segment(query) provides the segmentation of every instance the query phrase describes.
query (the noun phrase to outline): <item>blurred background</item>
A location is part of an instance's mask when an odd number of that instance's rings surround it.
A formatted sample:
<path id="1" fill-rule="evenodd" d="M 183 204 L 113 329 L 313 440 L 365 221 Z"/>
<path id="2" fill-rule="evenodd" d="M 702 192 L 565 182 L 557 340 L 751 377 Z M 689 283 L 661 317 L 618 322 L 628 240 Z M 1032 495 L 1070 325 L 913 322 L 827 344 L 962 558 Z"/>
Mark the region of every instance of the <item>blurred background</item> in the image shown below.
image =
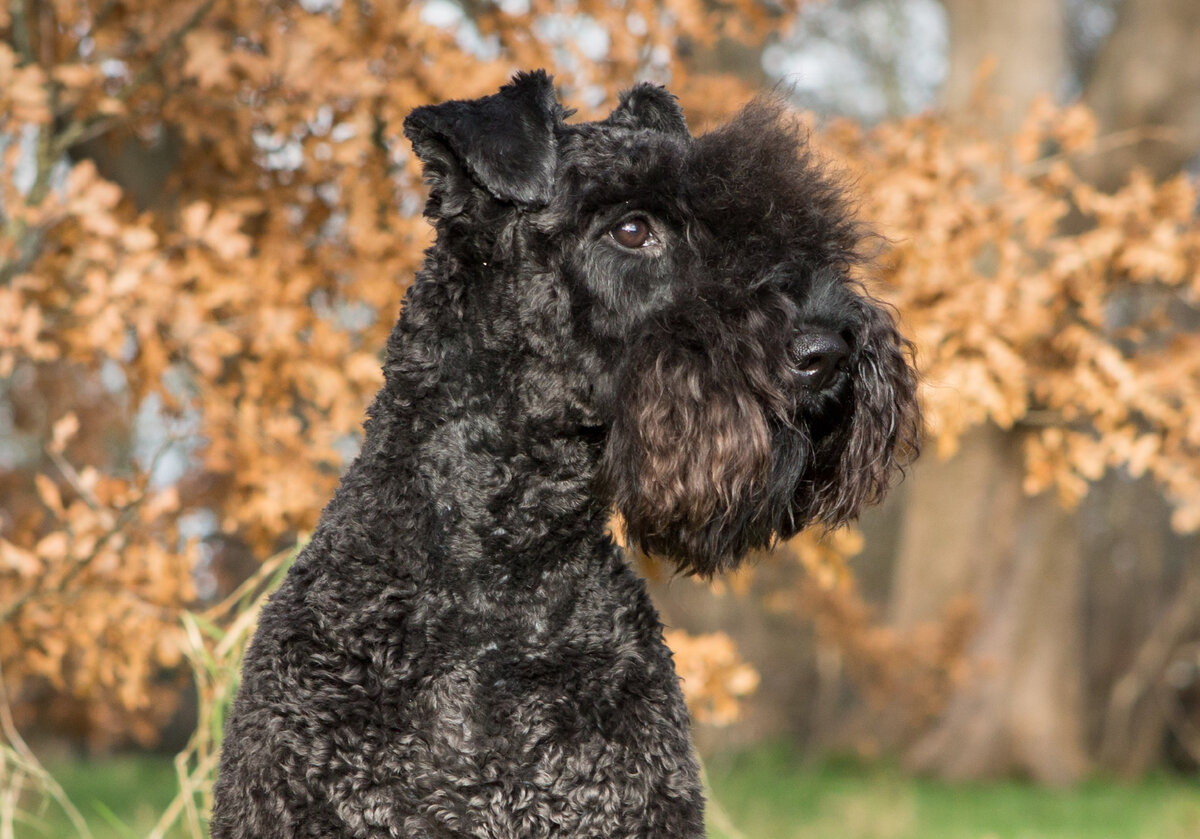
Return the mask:
<path id="1" fill-rule="evenodd" d="M 927 424 L 923 456 L 900 487 L 853 530 L 803 535 L 749 569 L 710 585 L 671 576 L 651 558 L 637 557 L 665 617 L 707 771 L 713 837 L 1084 837 L 1166 839 L 1200 836 L 1200 220 L 1200 4 L 1193 0 L 430 0 L 410 3 L 349 0 L 6 0 L 0 6 L 0 836 L 201 836 L 221 726 L 257 606 L 312 526 L 357 447 L 364 410 L 380 381 L 380 353 L 430 233 L 420 214 L 424 189 L 400 124 L 415 105 L 491 93 L 517 68 L 548 67 L 579 119 L 600 116 L 635 79 L 668 83 L 698 133 L 766 90 L 805 110 L 813 148 L 841 172 L 879 243 L 867 286 L 894 305 L 916 348 Z"/>

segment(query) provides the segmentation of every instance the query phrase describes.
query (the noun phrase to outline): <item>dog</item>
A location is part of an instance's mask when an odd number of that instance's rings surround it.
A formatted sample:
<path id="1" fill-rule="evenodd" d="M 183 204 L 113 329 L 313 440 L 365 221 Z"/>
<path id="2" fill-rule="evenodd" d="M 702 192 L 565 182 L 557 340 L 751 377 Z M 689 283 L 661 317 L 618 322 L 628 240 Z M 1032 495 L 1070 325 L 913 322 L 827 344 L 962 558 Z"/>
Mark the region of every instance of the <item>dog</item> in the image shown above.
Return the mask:
<path id="1" fill-rule="evenodd" d="M 686 709 L 656 610 L 610 534 L 613 511 L 620 514 L 627 542 L 694 575 L 716 575 L 809 525 L 834 527 L 881 498 L 916 448 L 920 423 L 911 353 L 890 312 L 853 280 L 868 234 L 850 211 L 837 178 L 815 159 L 782 103 L 753 102 L 727 124 L 694 138 L 674 97 L 661 87 L 640 83 L 600 122 L 571 123 L 546 72 L 520 73 L 492 96 L 417 108 L 403 124 L 430 189 L 425 212 L 438 233 L 387 343 L 384 384 L 369 410 L 364 442 L 308 544 L 262 612 L 226 730 L 211 825 L 214 839 L 269 837 L 667 838 L 704 836 L 703 802 Z"/>

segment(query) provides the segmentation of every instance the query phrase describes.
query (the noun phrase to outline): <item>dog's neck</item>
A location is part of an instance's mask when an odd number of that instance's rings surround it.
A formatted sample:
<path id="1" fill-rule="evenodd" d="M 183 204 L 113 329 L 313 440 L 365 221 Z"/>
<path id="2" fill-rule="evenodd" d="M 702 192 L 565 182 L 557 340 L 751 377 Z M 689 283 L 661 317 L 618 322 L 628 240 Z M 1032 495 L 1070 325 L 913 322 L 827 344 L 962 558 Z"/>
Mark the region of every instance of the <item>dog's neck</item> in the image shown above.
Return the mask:
<path id="1" fill-rule="evenodd" d="M 423 546 L 436 545 L 442 563 L 493 564 L 507 575 L 520 568 L 538 573 L 587 554 L 580 543 L 603 540 L 608 513 L 596 498 L 595 477 L 603 446 L 603 432 L 587 406 L 586 393 L 595 385 L 572 359 L 550 347 L 529 344 L 530 325 L 521 323 L 520 311 L 481 285 L 469 286 L 481 278 L 440 272 L 436 263 L 427 266 L 407 295 L 404 311 L 389 340 L 384 385 L 370 411 L 362 454 L 355 466 L 389 481 L 410 510 L 396 512 L 412 517 L 411 526 Z M 388 503 L 377 492 L 368 504 Z"/>

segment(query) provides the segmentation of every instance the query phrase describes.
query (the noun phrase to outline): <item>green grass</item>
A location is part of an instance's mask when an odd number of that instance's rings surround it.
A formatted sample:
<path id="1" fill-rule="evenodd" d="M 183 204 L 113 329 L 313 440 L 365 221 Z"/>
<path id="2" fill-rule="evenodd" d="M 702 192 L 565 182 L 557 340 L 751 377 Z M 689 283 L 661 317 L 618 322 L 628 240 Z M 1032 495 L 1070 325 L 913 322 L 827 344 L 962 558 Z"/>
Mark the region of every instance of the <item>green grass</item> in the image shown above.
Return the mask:
<path id="1" fill-rule="evenodd" d="M 139 839 L 150 831 L 178 789 L 176 773 L 171 756 L 118 756 L 94 761 L 52 762 L 46 766 L 87 821 L 95 839 Z M 69 822 L 56 805 L 50 803 L 44 808 L 34 808 L 31 822 L 17 825 L 16 839 L 66 839 L 76 836 Z"/>
<path id="2" fill-rule="evenodd" d="M 734 757 L 710 759 L 707 767 L 714 801 L 710 806 L 711 839 L 1197 839 L 1200 835 L 1200 780 L 1158 776 L 1130 786 L 1096 780 L 1071 790 L 1048 790 L 1016 782 L 956 786 L 909 778 L 893 767 L 836 762 L 807 766 L 783 748 L 765 748 Z M 96 839 L 131 839 L 145 836 L 175 792 L 175 773 L 170 759 L 140 756 L 48 766 L 88 821 Z M 39 815 L 40 824 L 19 826 L 17 839 L 74 837 L 68 822 L 52 808 Z M 734 830 L 723 831 L 719 811 L 723 811 Z"/>
<path id="3" fill-rule="evenodd" d="M 1126 785 L 1096 780 L 1070 790 L 1050 790 L 1019 782 L 953 785 L 908 777 L 894 768 L 833 762 L 817 766 L 804 765 L 784 750 L 772 747 L 730 759 L 709 761 L 708 772 L 715 806 L 710 805 L 710 836 L 714 839 L 1195 839 L 1200 836 L 1200 780 L 1154 776 L 1137 784 Z M 721 831 L 718 809 L 723 810 L 735 831 Z"/>

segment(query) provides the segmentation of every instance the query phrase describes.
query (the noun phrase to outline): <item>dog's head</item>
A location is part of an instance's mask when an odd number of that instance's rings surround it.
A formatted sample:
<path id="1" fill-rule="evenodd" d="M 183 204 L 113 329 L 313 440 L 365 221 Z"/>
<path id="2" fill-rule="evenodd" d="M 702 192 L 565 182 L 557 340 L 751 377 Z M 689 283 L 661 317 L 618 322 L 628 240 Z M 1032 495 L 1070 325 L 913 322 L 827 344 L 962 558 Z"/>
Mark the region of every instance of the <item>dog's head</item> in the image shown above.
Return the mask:
<path id="1" fill-rule="evenodd" d="M 520 260 L 530 306 L 546 309 L 549 295 L 563 302 L 557 330 L 592 377 L 589 393 L 606 438 L 599 485 L 623 517 L 631 541 L 693 573 L 712 574 L 814 522 L 834 527 L 881 498 L 904 460 L 916 453 L 919 431 L 915 372 L 890 312 L 851 279 L 865 234 L 853 219 L 837 185 L 806 148 L 800 128 L 779 102 L 756 101 L 723 127 L 693 139 L 675 99 L 661 87 L 642 83 L 623 95 L 619 106 L 603 121 L 568 125 L 545 73 L 522 74 L 492 97 L 417 109 L 404 126 L 425 166 L 432 193 L 427 209 L 447 236 L 459 227 L 478 235 L 485 258 Z"/>

